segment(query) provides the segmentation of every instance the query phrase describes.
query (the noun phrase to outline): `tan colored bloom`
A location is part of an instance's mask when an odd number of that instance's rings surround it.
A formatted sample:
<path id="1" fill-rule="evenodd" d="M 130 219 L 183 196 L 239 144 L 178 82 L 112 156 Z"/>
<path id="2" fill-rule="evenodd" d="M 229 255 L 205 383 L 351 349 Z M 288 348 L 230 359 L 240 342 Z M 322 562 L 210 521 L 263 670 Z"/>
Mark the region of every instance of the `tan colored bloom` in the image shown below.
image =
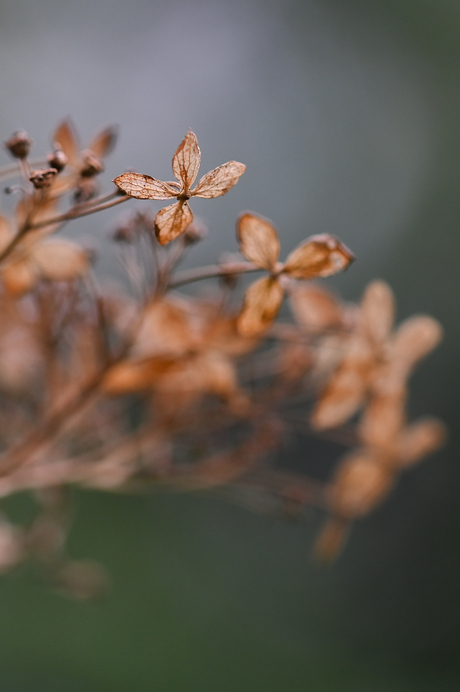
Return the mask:
<path id="1" fill-rule="evenodd" d="M 155 219 L 155 229 L 158 240 L 162 245 L 167 244 L 183 233 L 194 218 L 188 202 L 192 197 L 213 198 L 224 195 L 236 184 L 246 168 L 244 164 L 234 161 L 230 161 L 214 169 L 202 177 L 194 189 L 190 189 L 198 174 L 201 158 L 201 154 L 196 136 L 190 129 L 174 154 L 172 166 L 176 181 L 170 182 L 164 182 L 147 175 L 131 172 L 127 172 L 117 177 L 114 182 L 123 192 L 132 197 L 143 199 L 163 200 L 176 197 L 177 202 L 160 210 Z"/>
<path id="2" fill-rule="evenodd" d="M 342 360 L 327 384 L 312 414 L 311 424 L 318 429 L 326 429 L 340 425 L 350 418 L 363 404 L 370 393 L 385 392 L 404 397 L 407 379 L 417 362 L 431 351 L 439 342 L 442 336 L 442 331 L 438 322 L 429 316 L 413 316 L 400 325 L 396 332 L 392 333 L 394 302 L 392 293 L 387 284 L 382 281 L 374 281 L 367 287 L 360 307 L 357 326 L 345 345 Z"/>
<path id="3" fill-rule="evenodd" d="M 239 217 L 237 224 L 237 234 L 242 254 L 259 268 L 269 272 L 270 276 L 256 281 L 247 290 L 242 309 L 238 317 L 238 329 L 244 336 L 257 336 L 268 328 L 278 313 L 284 296 L 284 288 L 279 278 L 283 275 L 293 279 L 309 279 L 330 276 L 347 268 L 354 258 L 348 248 L 333 236 L 326 234 L 311 236 L 287 256 L 286 263 L 279 263 L 280 245 L 277 232 L 270 221 L 247 211 Z"/>

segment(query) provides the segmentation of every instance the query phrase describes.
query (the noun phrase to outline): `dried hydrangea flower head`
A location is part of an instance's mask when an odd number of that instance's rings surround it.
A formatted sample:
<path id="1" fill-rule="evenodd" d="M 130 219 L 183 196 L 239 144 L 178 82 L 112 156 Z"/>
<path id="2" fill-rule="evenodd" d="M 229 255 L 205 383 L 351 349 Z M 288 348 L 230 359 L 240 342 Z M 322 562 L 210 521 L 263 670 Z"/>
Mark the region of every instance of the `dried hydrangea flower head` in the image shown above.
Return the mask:
<path id="1" fill-rule="evenodd" d="M 157 214 L 155 221 L 155 228 L 158 240 L 163 245 L 169 243 L 184 232 L 193 219 L 193 215 L 188 202 L 192 197 L 213 198 L 224 195 L 236 184 L 246 168 L 244 164 L 234 161 L 230 161 L 209 172 L 201 178 L 195 188 L 191 188 L 198 174 L 201 158 L 201 154 L 196 135 L 190 130 L 177 149 L 172 160 L 172 166 L 176 181 L 164 182 L 147 175 L 131 172 L 127 172 L 117 177 L 114 182 L 123 192 L 132 197 L 139 199 L 163 200 L 176 197 L 177 202 L 164 208 Z"/>
<path id="2" fill-rule="evenodd" d="M 327 512 L 330 517 L 318 540 L 317 551 L 325 560 L 337 555 L 352 522 L 370 512 L 389 493 L 399 473 L 442 444 L 444 426 L 431 418 L 408 424 L 406 419 L 407 379 L 416 363 L 441 339 L 441 327 L 430 316 L 413 316 L 393 331 L 393 296 L 386 283 L 372 282 L 359 305 L 347 305 L 310 279 L 327 277 L 347 268 L 354 256 L 341 241 L 328 234 L 309 237 L 281 263 L 279 237 L 271 222 L 253 212 L 242 213 L 236 226 L 241 255 L 224 255 L 215 265 L 178 270 L 178 264 L 190 247 L 205 238 L 206 230 L 193 216 L 188 204 L 192 197 L 212 198 L 225 194 L 239 179 L 246 167 L 233 160 L 204 175 L 196 185 L 201 153 L 194 132 L 188 133 L 173 157 L 174 183 L 125 172 L 110 192 L 95 197 L 104 157 L 116 142 L 114 128 L 106 128 L 81 152 L 72 123 L 66 119 L 53 131 L 53 151 L 31 164 L 28 158 L 29 136 L 18 132 L 6 145 L 17 160 L 0 171 L 1 178 L 21 179 L 10 191 L 19 193 L 13 213 L 0 215 L 0 390 L 4 403 L 0 420 L 0 498 L 21 491 L 33 492 L 38 510 L 30 524 L 17 527 L 0 514 L 0 571 L 6 571 L 28 558 L 37 562 L 43 576 L 54 589 L 80 599 L 98 597 L 105 588 L 105 575 L 92 562 L 69 560 L 65 546 L 70 524 L 69 484 L 126 493 L 166 487 L 184 490 L 222 486 L 227 494 L 257 507 L 260 501 L 291 516 L 310 505 Z M 112 236 L 129 285 L 102 287 L 91 265 L 96 261 L 80 243 L 56 235 L 69 221 L 122 204 L 131 198 L 175 200 L 155 216 L 147 209 L 120 219 Z M 318 481 L 308 458 L 299 473 L 280 463 L 289 434 L 301 435 L 307 449 L 311 435 L 338 442 L 352 450 L 336 463 L 329 482 Z M 204 280 L 216 280 L 211 295 L 198 297 L 177 293 L 179 287 Z M 240 277 L 253 271 L 266 274 L 249 286 L 241 308 L 236 294 Z M 295 321 L 275 320 L 285 293 L 289 297 Z M 361 418 L 341 427 L 362 409 Z M 180 236 L 181 241 L 162 249 L 169 242 Z"/>

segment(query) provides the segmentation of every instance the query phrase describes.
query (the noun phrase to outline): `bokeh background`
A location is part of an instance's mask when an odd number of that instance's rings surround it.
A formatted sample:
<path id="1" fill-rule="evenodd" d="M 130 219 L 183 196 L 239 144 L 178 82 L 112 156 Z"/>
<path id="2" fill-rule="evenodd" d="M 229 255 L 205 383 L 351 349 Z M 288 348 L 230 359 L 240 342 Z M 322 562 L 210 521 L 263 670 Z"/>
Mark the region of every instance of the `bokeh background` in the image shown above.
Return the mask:
<path id="1" fill-rule="evenodd" d="M 251 209 L 272 219 L 279 228 L 285 252 L 310 233 L 333 232 L 351 247 L 359 259 L 347 274 L 331 282 L 346 298 L 357 299 L 368 281 L 378 276 L 390 282 L 398 297 L 398 319 L 415 312 L 430 312 L 445 325 L 445 343 L 420 367 L 412 383 L 411 414 L 437 414 L 449 424 L 452 436 L 444 450 L 407 474 L 385 504 L 357 526 L 344 554 L 330 570 L 312 564 L 310 548 L 321 519 L 313 513 L 307 522 L 291 523 L 202 496 L 115 497 L 90 492 L 78 494 L 78 512 L 70 543 L 72 555 L 102 560 L 112 575 L 112 590 L 102 604 L 78 604 L 50 593 L 25 569 L 0 580 L 0 690 L 7 692 L 116 692 L 307 691 L 395 692 L 460 690 L 460 493 L 459 452 L 460 320 L 460 2 L 454 0 L 0 0 L 0 138 L 24 127 L 34 138 L 36 155 L 49 148 L 51 132 L 61 118 L 71 114 L 85 144 L 103 125 L 120 124 L 120 143 L 108 161 L 105 183 L 129 167 L 169 180 L 171 155 L 190 126 L 197 133 L 203 153 L 203 172 L 233 158 L 247 163 L 247 173 L 227 197 L 193 207 L 209 223 L 211 234 L 190 260 L 212 262 L 223 250 L 235 250 L 234 222 L 241 209 Z M 112 216 L 108 212 L 75 224 L 75 231 L 104 249 L 99 271 L 109 276 L 115 264 L 105 240 Z M 11 512 L 21 514 L 23 499 L 10 501 Z"/>

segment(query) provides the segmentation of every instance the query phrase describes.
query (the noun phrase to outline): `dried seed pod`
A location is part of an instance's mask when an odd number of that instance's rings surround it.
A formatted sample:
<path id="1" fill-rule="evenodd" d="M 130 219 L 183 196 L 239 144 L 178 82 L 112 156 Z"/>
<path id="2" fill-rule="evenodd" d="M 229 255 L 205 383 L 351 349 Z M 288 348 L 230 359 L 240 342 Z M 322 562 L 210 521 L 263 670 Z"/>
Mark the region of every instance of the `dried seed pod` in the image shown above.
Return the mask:
<path id="1" fill-rule="evenodd" d="M 28 156 L 33 141 L 30 137 L 27 132 L 23 130 L 19 130 L 14 133 L 4 144 L 13 157 L 20 159 L 24 159 Z"/>
<path id="2" fill-rule="evenodd" d="M 58 173 L 64 169 L 68 162 L 68 158 L 64 152 L 59 149 L 57 149 L 47 155 L 47 160 L 50 167 L 56 169 Z"/>
<path id="3" fill-rule="evenodd" d="M 83 163 L 82 167 L 80 171 L 80 175 L 85 178 L 91 178 L 101 173 L 104 169 L 104 165 L 101 159 L 94 155 L 92 151 L 88 150 L 84 150 L 81 155 Z"/>
<path id="4" fill-rule="evenodd" d="M 42 189 L 46 188 L 50 186 L 53 179 L 57 174 L 58 172 L 56 168 L 49 168 L 45 169 L 41 169 L 33 171 L 31 176 L 29 179 L 32 183 L 36 189 Z"/>

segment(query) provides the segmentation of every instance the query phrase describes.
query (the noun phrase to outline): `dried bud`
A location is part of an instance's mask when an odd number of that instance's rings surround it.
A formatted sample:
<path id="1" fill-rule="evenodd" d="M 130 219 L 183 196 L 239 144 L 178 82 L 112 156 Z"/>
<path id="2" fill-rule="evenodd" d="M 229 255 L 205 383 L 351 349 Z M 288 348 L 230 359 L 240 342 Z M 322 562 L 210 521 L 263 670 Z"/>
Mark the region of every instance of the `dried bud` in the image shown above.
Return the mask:
<path id="1" fill-rule="evenodd" d="M 90 150 L 86 150 L 82 152 L 83 165 L 80 171 L 80 175 L 85 178 L 91 178 L 99 174 L 104 170 L 104 165 L 102 161 Z"/>
<path id="2" fill-rule="evenodd" d="M 29 179 L 33 184 L 36 189 L 42 189 L 50 186 L 51 182 L 58 172 L 55 168 L 49 168 L 45 169 L 41 169 L 33 171 L 32 175 Z"/>
<path id="3" fill-rule="evenodd" d="M 83 178 L 76 187 L 74 193 L 74 199 L 76 203 L 82 203 L 87 201 L 91 199 L 97 195 L 98 191 L 98 186 L 96 181 L 92 178 Z"/>
<path id="4" fill-rule="evenodd" d="M 59 173 L 64 169 L 68 162 L 68 158 L 62 150 L 57 149 L 47 155 L 47 160 L 50 167 L 55 168 Z"/>
<path id="5" fill-rule="evenodd" d="M 28 133 L 23 130 L 19 130 L 14 133 L 5 143 L 5 147 L 9 150 L 13 157 L 20 159 L 25 159 L 28 155 L 33 141 L 28 134 Z"/>

